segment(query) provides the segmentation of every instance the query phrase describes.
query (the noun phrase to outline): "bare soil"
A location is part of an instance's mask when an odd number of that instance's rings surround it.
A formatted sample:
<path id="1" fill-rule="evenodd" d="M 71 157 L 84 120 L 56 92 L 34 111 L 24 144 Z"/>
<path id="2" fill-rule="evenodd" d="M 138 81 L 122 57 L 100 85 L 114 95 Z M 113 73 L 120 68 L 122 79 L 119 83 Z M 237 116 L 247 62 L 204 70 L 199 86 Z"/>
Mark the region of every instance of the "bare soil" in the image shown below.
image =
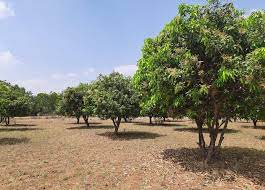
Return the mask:
<path id="1" fill-rule="evenodd" d="M 197 147 L 197 135 L 194 123 L 190 121 L 167 122 L 156 125 L 148 125 L 148 118 L 135 120 L 131 123 L 121 123 L 119 136 L 113 136 L 114 129 L 111 121 L 106 121 L 95 118 L 90 119 L 91 127 L 82 124 L 76 125 L 74 119 L 58 118 L 51 119 L 16 118 L 13 125 L 8 127 L 0 126 L 0 189 L 6 190 L 11 189 L 25 189 L 29 190 L 44 189 L 151 189 L 210 189 L 265 189 L 265 123 L 260 123 L 257 129 L 253 128 L 251 123 L 244 122 L 230 123 L 228 132 L 225 136 L 221 157 L 216 158 L 216 162 L 207 168 L 203 168 L 199 151 Z"/>

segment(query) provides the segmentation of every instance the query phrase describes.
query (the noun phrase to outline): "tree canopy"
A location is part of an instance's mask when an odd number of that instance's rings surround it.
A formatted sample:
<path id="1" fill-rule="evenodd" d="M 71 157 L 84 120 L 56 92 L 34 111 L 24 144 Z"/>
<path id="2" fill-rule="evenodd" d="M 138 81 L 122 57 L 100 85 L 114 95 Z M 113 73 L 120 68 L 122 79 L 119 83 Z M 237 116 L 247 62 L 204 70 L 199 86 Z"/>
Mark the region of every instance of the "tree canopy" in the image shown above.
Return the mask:
<path id="1" fill-rule="evenodd" d="M 52 115 L 56 114 L 56 110 L 58 106 L 59 102 L 61 99 L 61 95 L 55 92 L 51 92 L 50 94 L 44 93 L 40 93 L 33 97 L 33 103 L 34 101 L 33 110 L 33 115 Z"/>
<path id="2" fill-rule="evenodd" d="M 115 127 L 115 133 L 118 133 L 119 126 L 122 118 L 135 117 L 139 115 L 139 108 L 138 101 L 139 103 L 138 95 L 133 88 L 132 83 L 130 78 L 126 77 L 118 73 L 114 72 L 109 75 L 100 75 L 97 80 L 93 84 L 93 97 L 95 105 L 95 114 L 100 117 L 104 119 L 111 119 Z"/>
<path id="3" fill-rule="evenodd" d="M 31 110 L 32 106 L 31 97 L 32 96 L 30 92 L 28 92 L 23 88 L 22 88 L 17 85 L 11 85 L 11 84 L 4 81 L 0 81 L 0 121 L 6 123 L 6 125 L 9 125 L 10 119 L 10 117 L 25 116 L 29 114 Z"/>
<path id="4" fill-rule="evenodd" d="M 179 13 L 160 33 L 157 37 L 147 39 L 142 50 L 142 56 L 138 63 L 138 69 L 134 78 L 135 83 L 138 89 L 147 94 L 143 99 L 142 105 L 150 105 L 150 102 L 156 102 L 156 100 L 168 103 L 177 110 L 196 121 L 199 133 L 199 145 L 204 154 L 206 162 L 210 161 L 214 155 L 218 153 L 224 138 L 224 134 L 230 118 L 235 117 L 239 112 L 239 107 L 243 107 L 250 93 L 254 93 L 257 97 L 264 80 L 264 73 L 265 43 L 264 30 L 265 17 L 264 11 L 253 13 L 247 18 L 242 11 L 236 9 L 232 3 L 224 3 L 221 1 L 214 0 L 205 5 L 191 5 L 183 4 L 179 6 Z M 206 146 L 202 130 L 204 124 L 210 132 L 210 145 Z M 223 128 L 217 145 L 217 137 L 222 126 Z"/>
<path id="5" fill-rule="evenodd" d="M 80 118 L 83 114 L 82 110 L 83 108 L 84 103 L 83 98 L 84 95 L 82 90 L 79 90 L 83 88 L 75 87 L 77 88 L 72 87 L 68 87 L 63 93 L 62 99 L 60 103 L 59 104 L 59 112 L 64 115 L 68 116 L 72 116 L 76 117 L 77 121 L 78 124 L 80 119 Z"/>

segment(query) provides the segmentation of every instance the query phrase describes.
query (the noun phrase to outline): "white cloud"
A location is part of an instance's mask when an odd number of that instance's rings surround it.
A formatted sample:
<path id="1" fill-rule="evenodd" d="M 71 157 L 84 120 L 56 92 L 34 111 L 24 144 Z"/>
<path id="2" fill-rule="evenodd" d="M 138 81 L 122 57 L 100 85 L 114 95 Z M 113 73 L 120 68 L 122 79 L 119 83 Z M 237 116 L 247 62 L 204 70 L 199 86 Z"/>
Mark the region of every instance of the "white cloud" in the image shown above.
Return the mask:
<path id="1" fill-rule="evenodd" d="M 65 75 L 67 76 L 66 77 L 70 78 L 74 78 L 78 76 L 76 73 L 69 73 Z"/>
<path id="2" fill-rule="evenodd" d="M 88 69 L 84 72 L 83 73 L 84 76 L 89 76 L 93 73 L 95 73 L 95 69 L 94 68 L 90 68 Z"/>
<path id="3" fill-rule="evenodd" d="M 75 73 L 68 73 L 64 74 L 58 73 L 54 73 L 56 74 L 52 74 L 51 77 L 52 79 L 61 80 L 69 79 L 73 78 L 77 78 L 79 76 Z"/>
<path id="4" fill-rule="evenodd" d="M 32 79 L 28 80 L 21 80 L 13 82 L 24 87 L 28 90 L 33 92 L 34 93 L 48 91 L 49 87 L 49 85 L 48 81 L 40 79 Z"/>
<path id="5" fill-rule="evenodd" d="M 33 79 L 28 79 L 22 80 L 12 81 L 12 83 L 17 84 L 24 87 L 28 90 L 32 92 L 35 94 L 42 92 L 48 93 L 53 91 L 56 92 L 61 92 L 68 87 L 75 86 L 79 84 L 79 81 L 77 80 L 54 80 L 47 78 L 31 78 Z"/>
<path id="6" fill-rule="evenodd" d="M 114 69 L 115 72 L 118 72 L 127 76 L 133 76 L 137 69 L 137 66 L 135 65 L 122 65 L 120 66 L 119 66 L 115 68 Z"/>
<path id="7" fill-rule="evenodd" d="M 11 65 L 9 64 L 14 64 L 18 63 L 18 61 L 14 55 L 9 51 L 2 51 L 4 52 L 0 52 L 0 66 Z"/>
<path id="8" fill-rule="evenodd" d="M 98 72 L 93 68 L 88 68 L 84 70 L 73 72 L 56 72 L 47 76 L 48 75 L 34 74 L 34 75 L 30 72 L 33 70 L 25 70 L 21 74 L 21 68 L 19 68 L 17 64 L 14 64 L 13 69 L 16 69 L 17 75 L 9 78 L 7 74 L 6 78 L 5 75 L 1 75 L 1 77 L 4 76 L 3 78 L 14 84 L 17 84 L 24 87 L 35 94 L 42 92 L 48 93 L 52 91 L 58 92 L 62 92 L 64 90 L 69 87 L 77 86 L 80 82 L 87 83 L 93 80 L 97 77 Z M 132 76 L 137 69 L 137 65 L 122 65 L 115 68 L 114 67 L 114 71 L 121 73 L 128 76 Z M 4 63 L 8 66 L 8 70 L 10 70 L 10 64 L 18 61 L 15 56 L 14 56 L 9 52 L 2 52 L 0 55 L 0 66 Z M 3 70 L 0 68 L 0 72 Z M 3 71 L 3 74 L 7 72 Z M 104 74 L 109 74 L 108 72 Z"/>
<path id="9" fill-rule="evenodd" d="M 15 13 L 13 9 L 11 8 L 9 4 L 8 4 L 4 1 L 0 0 L 0 19 L 4 19 L 8 17 L 15 16 Z"/>
<path id="10" fill-rule="evenodd" d="M 64 76 L 62 74 L 54 73 L 56 74 L 52 74 L 51 77 L 53 79 L 60 79 Z"/>
<path id="11" fill-rule="evenodd" d="M 10 51 L 4 51 L 0 52 L 0 75 L 2 79 L 5 78 L 5 79 L 14 78 L 9 73 L 10 71 L 14 72 L 19 70 L 19 65 L 22 65 L 22 62 L 15 57 Z"/>

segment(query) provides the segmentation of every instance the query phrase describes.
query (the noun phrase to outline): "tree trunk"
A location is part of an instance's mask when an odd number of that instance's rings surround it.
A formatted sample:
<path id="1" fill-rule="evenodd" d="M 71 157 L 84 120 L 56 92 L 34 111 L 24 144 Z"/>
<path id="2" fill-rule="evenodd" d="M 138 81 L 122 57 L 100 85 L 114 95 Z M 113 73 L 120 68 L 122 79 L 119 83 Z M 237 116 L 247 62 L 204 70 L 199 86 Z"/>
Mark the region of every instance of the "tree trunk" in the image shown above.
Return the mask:
<path id="1" fill-rule="evenodd" d="M 115 131 L 114 131 L 116 135 L 118 134 L 118 130 L 120 125 L 121 119 L 121 117 L 117 117 L 119 118 L 117 119 L 112 118 L 113 123 L 115 128 Z"/>
<path id="2" fill-rule="evenodd" d="M 76 117 L 77 121 L 77 125 L 78 124 L 80 123 L 79 119 L 80 121 L 80 117 Z"/>
<path id="3" fill-rule="evenodd" d="M 85 123 L 87 126 L 88 127 L 89 127 L 88 116 L 83 116 L 83 118 L 85 122 Z"/>
<path id="4" fill-rule="evenodd" d="M 152 124 L 152 116 L 149 116 L 149 124 Z"/>
<path id="5" fill-rule="evenodd" d="M 224 139 L 224 135 L 228 125 L 229 120 L 230 119 L 226 118 L 223 129 L 221 133 L 218 145 L 218 150 L 220 150 L 222 143 Z"/>
<path id="6" fill-rule="evenodd" d="M 205 162 L 208 163 L 211 161 L 215 153 L 216 147 L 216 145 L 215 147 L 218 132 L 215 131 L 217 130 L 211 130 L 210 133 L 210 144 L 208 148 L 207 154 Z"/>
<path id="7" fill-rule="evenodd" d="M 208 123 L 208 128 L 210 135 L 210 143 L 207 151 L 207 155 L 205 161 L 206 166 L 212 159 L 215 153 L 216 148 L 215 143 L 216 145 L 216 140 L 218 135 L 219 129 L 221 125 L 219 124 L 220 114 L 220 106 L 217 100 L 216 99 L 217 93 L 218 95 L 218 90 L 214 88 L 215 89 L 212 89 L 210 93 L 213 101 L 213 112 L 214 116 L 212 121 Z"/>
<path id="8" fill-rule="evenodd" d="M 165 122 L 166 121 L 166 117 L 163 117 L 163 121 Z"/>
<path id="9" fill-rule="evenodd" d="M 228 124 L 229 120 L 228 116 L 225 120 L 223 120 L 222 124 L 219 124 L 219 120 L 214 120 L 210 126 L 208 126 L 210 135 L 210 144 L 207 151 L 207 155 L 205 161 L 206 164 L 210 162 L 214 156 L 218 156 L 220 153 L 221 146 L 224 139 L 224 135 L 226 131 Z M 219 131 L 222 125 L 224 125 L 224 126 L 220 135 L 219 141 L 217 146 L 216 147 L 216 143 Z"/>
<path id="10" fill-rule="evenodd" d="M 10 117 L 6 117 L 5 120 L 6 125 L 8 126 L 10 123 Z"/>
<path id="11" fill-rule="evenodd" d="M 257 128 L 257 124 L 258 120 L 256 119 L 252 119 L 254 126 L 254 128 Z"/>
<path id="12" fill-rule="evenodd" d="M 196 121 L 196 123 L 198 130 L 199 140 L 198 144 L 203 154 L 204 158 L 206 157 L 206 153 L 207 153 L 206 148 L 203 132 L 203 120 L 199 118 L 199 119 L 194 120 Z"/>
<path id="13" fill-rule="evenodd" d="M 127 117 L 125 117 L 123 118 L 125 123 L 127 123 L 128 122 Z"/>

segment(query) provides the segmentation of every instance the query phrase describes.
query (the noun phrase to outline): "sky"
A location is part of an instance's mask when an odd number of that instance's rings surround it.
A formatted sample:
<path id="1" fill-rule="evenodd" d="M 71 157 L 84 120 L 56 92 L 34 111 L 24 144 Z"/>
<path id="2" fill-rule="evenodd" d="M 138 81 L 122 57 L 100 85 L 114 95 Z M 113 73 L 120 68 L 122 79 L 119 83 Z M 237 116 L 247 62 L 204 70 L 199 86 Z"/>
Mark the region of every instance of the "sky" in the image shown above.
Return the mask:
<path id="1" fill-rule="evenodd" d="M 170 22 L 173 17 L 177 15 L 177 8 L 179 4 L 184 3 L 202 4 L 206 2 L 202 0 L 0 0 L 0 80 L 5 80 L 14 84 L 18 84 L 35 93 L 55 91 L 59 92 L 69 86 L 73 86 L 77 85 L 81 82 L 88 82 L 94 80 L 100 73 L 105 74 L 115 71 L 128 75 L 133 75 L 137 68 L 137 61 L 141 55 L 141 49 L 146 38 L 156 36 L 166 23 Z M 259 9 L 265 9 L 265 0 L 234 0 L 235 6 L 246 11 L 246 14 Z"/>

